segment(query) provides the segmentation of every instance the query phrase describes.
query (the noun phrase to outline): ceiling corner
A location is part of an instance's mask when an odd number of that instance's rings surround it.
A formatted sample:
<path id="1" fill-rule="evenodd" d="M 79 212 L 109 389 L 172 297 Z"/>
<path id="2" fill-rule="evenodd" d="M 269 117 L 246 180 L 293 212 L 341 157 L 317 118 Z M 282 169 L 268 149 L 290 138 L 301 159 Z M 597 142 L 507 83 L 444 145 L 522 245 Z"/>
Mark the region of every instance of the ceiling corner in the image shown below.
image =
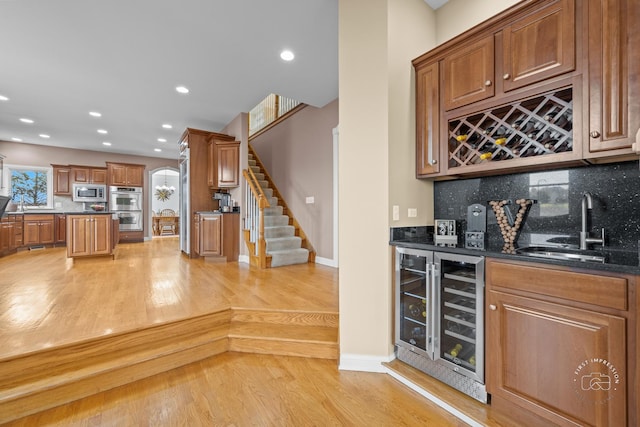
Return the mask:
<path id="1" fill-rule="evenodd" d="M 435 10 L 442 6 L 449 1 L 447 0 L 425 0 L 425 1 L 431 8 Z"/>

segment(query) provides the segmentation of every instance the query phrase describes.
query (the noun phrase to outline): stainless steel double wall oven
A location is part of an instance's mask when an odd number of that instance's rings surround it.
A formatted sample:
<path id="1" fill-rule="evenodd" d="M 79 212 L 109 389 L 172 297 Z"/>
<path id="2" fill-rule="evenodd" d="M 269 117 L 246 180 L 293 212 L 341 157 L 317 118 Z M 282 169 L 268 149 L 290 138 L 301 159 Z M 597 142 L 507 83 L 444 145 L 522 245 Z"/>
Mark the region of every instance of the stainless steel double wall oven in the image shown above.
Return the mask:
<path id="1" fill-rule="evenodd" d="M 143 231 L 143 192 L 142 187 L 128 187 L 110 186 L 110 208 L 118 217 L 120 221 L 120 231 Z"/>

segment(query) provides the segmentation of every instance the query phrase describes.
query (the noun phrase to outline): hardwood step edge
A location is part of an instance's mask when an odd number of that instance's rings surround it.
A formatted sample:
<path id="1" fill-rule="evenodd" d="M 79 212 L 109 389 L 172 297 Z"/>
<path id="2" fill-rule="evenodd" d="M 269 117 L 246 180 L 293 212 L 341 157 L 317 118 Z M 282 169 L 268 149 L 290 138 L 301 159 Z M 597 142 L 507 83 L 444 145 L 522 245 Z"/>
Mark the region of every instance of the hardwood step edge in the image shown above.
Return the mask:
<path id="1" fill-rule="evenodd" d="M 256 339 L 252 337 L 250 338 L 229 338 L 229 351 L 248 353 L 277 355 L 298 357 L 327 359 L 338 360 L 339 348 L 338 343 L 316 343 L 286 342 L 270 340 Z"/>
<path id="2" fill-rule="evenodd" d="M 209 342 L 196 347 L 173 353 L 161 358 L 156 358 L 133 365 L 120 368 L 110 372 L 101 373 L 97 375 L 67 384 L 61 385 L 54 389 L 43 390 L 21 398 L 0 402 L 0 424 L 2 424 L 89 396 L 130 383 L 189 364 L 229 351 L 229 343 L 227 338 L 213 342 Z"/>
<path id="3" fill-rule="evenodd" d="M 335 337 L 327 338 L 329 337 L 321 338 L 309 338 L 297 336 L 293 336 L 271 335 L 251 333 L 251 331 L 235 331 L 231 330 L 229 334 L 229 338 L 259 339 L 267 341 L 282 342 L 293 342 L 315 344 L 338 344 L 337 330 Z"/>
<path id="4" fill-rule="evenodd" d="M 109 357 L 109 353 L 105 353 L 103 362 L 87 365 L 79 369 L 74 369 L 72 365 L 67 369 L 56 374 L 39 378 L 26 382 L 14 385 L 8 388 L 0 390 L 0 404 L 9 400 L 20 398 L 30 394 L 54 389 L 64 385 L 73 383 L 135 365 L 190 350 L 205 345 L 228 339 L 228 335 L 224 334 L 214 337 L 203 334 L 201 339 L 186 346 L 182 340 L 169 342 L 161 347 L 147 347 L 141 352 L 124 354 L 120 357 L 113 358 Z M 122 353 L 124 349 L 119 349 L 113 353 Z"/>
<path id="5" fill-rule="evenodd" d="M 238 321 L 243 322 L 249 321 L 253 322 L 257 320 L 266 324 L 298 324 L 306 326 L 319 326 L 338 327 L 339 321 L 339 314 L 336 312 L 304 310 L 276 309 L 256 309 L 233 307 L 231 321 L 234 322 Z"/>

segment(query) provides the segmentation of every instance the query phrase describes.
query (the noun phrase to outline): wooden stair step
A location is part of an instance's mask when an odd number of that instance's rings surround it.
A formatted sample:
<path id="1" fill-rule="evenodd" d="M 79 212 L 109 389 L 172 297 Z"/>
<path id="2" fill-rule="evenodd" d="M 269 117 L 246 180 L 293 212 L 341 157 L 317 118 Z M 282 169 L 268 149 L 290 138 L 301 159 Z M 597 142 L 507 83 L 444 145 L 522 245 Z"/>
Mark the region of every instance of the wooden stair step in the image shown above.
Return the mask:
<path id="1" fill-rule="evenodd" d="M 266 354 L 334 359 L 338 358 L 338 330 L 334 327 L 264 324 L 249 322 L 233 322 L 229 332 L 229 350 L 233 351 Z"/>
<path id="2" fill-rule="evenodd" d="M 234 308 L 233 313 L 232 322 L 258 322 L 266 324 L 278 324 L 308 326 L 323 326 L 337 328 L 339 324 L 339 315 L 335 312 L 311 312 L 307 311 L 250 309 L 242 308 Z"/>

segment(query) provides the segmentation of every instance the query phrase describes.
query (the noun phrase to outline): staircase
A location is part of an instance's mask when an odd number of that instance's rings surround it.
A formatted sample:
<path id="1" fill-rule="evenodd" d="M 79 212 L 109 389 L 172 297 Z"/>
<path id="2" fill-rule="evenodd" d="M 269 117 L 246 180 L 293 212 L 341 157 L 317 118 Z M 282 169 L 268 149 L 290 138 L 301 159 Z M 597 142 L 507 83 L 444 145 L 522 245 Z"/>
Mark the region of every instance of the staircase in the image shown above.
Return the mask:
<path id="1" fill-rule="evenodd" d="M 260 221 L 255 218 L 245 220 L 245 241 L 250 252 L 251 264 L 267 268 L 288 265 L 315 262 L 315 252 L 297 222 L 293 217 L 277 189 L 250 145 L 248 157 L 248 162 L 251 173 L 245 174 L 245 179 L 254 181 L 259 187 L 267 202 L 266 207 L 262 209 L 247 209 L 247 215 L 262 215 L 265 261 L 264 266 L 260 261 L 260 252 L 261 246 L 258 235 L 261 230 L 253 230 L 254 238 L 248 224 L 258 225 Z M 248 197 L 253 197 L 257 207 L 257 199 L 261 196 L 252 196 L 253 190 L 247 189 Z"/>

